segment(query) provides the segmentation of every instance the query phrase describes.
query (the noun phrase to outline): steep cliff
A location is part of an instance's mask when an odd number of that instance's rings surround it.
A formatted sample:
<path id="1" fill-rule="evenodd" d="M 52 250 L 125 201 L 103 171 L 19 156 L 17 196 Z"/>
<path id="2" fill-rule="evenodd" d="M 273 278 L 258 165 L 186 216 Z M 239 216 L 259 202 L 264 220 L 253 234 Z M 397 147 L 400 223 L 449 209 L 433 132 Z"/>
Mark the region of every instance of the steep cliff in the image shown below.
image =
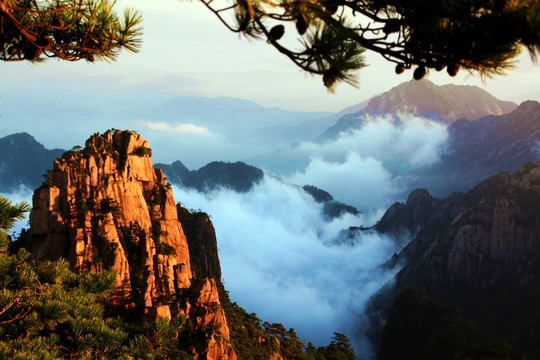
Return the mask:
<path id="1" fill-rule="evenodd" d="M 177 207 L 179 221 L 181 222 L 186 235 L 188 244 L 190 251 L 190 256 L 193 272 L 200 278 L 213 278 L 220 281 L 221 277 L 221 266 L 219 260 L 217 242 L 215 230 L 208 214 L 201 212 L 196 212 L 192 213 L 179 203 Z"/>
<path id="2" fill-rule="evenodd" d="M 540 163 L 529 163 L 515 174 L 501 173 L 482 182 L 466 194 L 457 193 L 443 200 L 428 199 L 396 208 L 386 216 L 397 220 L 402 219 L 404 224 L 415 231 L 415 237 L 399 255 L 399 261 L 405 265 L 398 274 L 393 285 L 387 287 L 375 297 L 374 308 L 386 314 L 392 302 L 400 292 L 407 288 L 420 288 L 436 299 L 456 306 L 463 315 L 491 333 L 524 350 L 539 353 L 538 339 L 540 335 L 540 309 L 537 304 L 540 293 L 540 206 Z M 411 213 L 421 215 L 412 222 Z"/>
<path id="3" fill-rule="evenodd" d="M 35 260 L 66 258 L 75 272 L 99 272 L 110 269 L 116 270 L 116 289 L 109 299 L 109 305 L 117 311 L 127 312 L 151 320 L 160 318 L 173 319 L 185 316 L 196 335 L 194 358 L 204 359 L 236 359 L 230 343 L 226 319 L 220 305 L 215 281 L 211 279 L 194 280 L 190 264 L 190 255 L 185 234 L 178 219 L 175 201 L 161 169 L 154 170 L 150 159 L 151 151 L 148 142 L 134 132 L 117 130 L 95 135 L 87 140 L 85 148 L 68 151 L 54 163 L 54 169 L 48 172 L 46 183 L 34 192 L 32 212 L 30 216 L 32 251 Z"/>

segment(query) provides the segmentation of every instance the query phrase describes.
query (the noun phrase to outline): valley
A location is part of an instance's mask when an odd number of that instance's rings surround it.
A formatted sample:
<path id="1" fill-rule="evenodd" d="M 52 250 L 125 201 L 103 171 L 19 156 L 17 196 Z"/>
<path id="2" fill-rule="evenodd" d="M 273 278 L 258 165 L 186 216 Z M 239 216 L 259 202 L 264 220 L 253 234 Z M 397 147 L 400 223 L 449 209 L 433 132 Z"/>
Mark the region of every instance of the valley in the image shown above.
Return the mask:
<path id="1" fill-rule="evenodd" d="M 266 321 L 294 328 L 300 337 L 320 346 L 328 345 L 334 331 L 348 335 L 359 359 L 376 358 L 388 314 L 400 320 L 390 309 L 401 292 L 410 287 L 423 289 L 433 299 L 455 306 L 463 318 L 479 327 L 474 334 L 485 331 L 521 350 L 508 349 L 494 355 L 504 358 L 523 356 L 519 350 L 537 354 L 536 341 L 540 327 L 536 306 L 538 277 L 537 266 L 539 217 L 537 213 L 540 175 L 536 161 L 540 160 L 540 104 L 531 100 L 520 104 L 504 103 L 469 86 L 459 89 L 436 86 L 426 81 L 403 84 L 372 100 L 361 111 L 337 117 L 331 114 L 285 114 L 272 131 L 254 126 L 251 133 L 236 133 L 233 142 L 253 136 L 253 150 L 241 152 L 244 156 L 216 158 L 194 171 L 185 166 L 193 152 L 205 152 L 205 146 L 184 150 L 171 146 L 173 139 L 149 141 L 153 158 L 169 160 L 152 166 L 163 171 L 160 184 L 169 182 L 175 198 L 190 214 L 208 213 L 201 223 L 211 222 L 216 231 L 201 230 L 197 242 L 216 237 L 215 255 L 205 257 L 213 244 L 197 250 L 198 268 L 220 269 L 219 275 L 232 301 Z M 32 131 L 0 138 L 0 192 L 4 194 L 26 193 L 26 199 L 45 180 L 42 176 L 64 150 L 49 150 L 33 138 Z M 232 110 L 253 108 L 253 114 L 240 110 L 239 125 L 262 111 L 255 105 L 232 100 Z M 289 133 L 277 144 L 265 139 L 258 148 L 256 130 L 272 139 L 279 132 Z M 178 99 L 168 104 L 175 110 L 167 114 L 183 112 Z M 165 113 L 154 113 L 155 118 L 173 126 Z M 198 128 L 219 129 L 210 123 L 194 123 Z M 305 130 L 311 116 L 322 120 Z M 385 332 L 383 346 L 396 337 Z M 473 110 L 471 103 L 459 99 L 476 99 Z M 210 152 L 197 161 L 217 155 Z M 226 115 L 206 114 L 209 119 Z M 276 117 L 277 109 L 265 116 Z M 292 124 L 302 131 L 288 130 Z M 185 232 L 189 225 L 181 220 Z"/>

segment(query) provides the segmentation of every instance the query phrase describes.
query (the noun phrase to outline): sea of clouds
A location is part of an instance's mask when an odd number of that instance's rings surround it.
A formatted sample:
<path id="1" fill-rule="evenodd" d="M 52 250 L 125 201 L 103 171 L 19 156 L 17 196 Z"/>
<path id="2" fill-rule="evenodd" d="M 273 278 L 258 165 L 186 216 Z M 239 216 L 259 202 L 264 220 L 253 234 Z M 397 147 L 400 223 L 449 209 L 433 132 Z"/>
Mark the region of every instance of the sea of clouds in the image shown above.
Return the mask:
<path id="1" fill-rule="evenodd" d="M 300 185 L 311 184 L 330 192 L 337 200 L 356 206 L 361 212 L 381 215 L 393 202 L 405 200 L 415 179 L 415 171 L 436 163 L 444 150 L 448 136 L 445 125 L 422 118 L 409 115 L 400 115 L 399 120 L 388 116 L 374 117 L 360 128 L 341 133 L 336 139 L 322 143 L 314 142 L 305 142 L 291 150 L 291 157 L 308 159 L 305 166 L 301 166 L 294 171 L 282 174 L 282 178 L 287 182 Z"/>
<path id="2" fill-rule="evenodd" d="M 265 321 L 282 323 L 286 327 L 295 328 L 300 337 L 320 346 L 328 344 L 334 331 L 345 333 L 350 336 L 358 356 L 362 359 L 373 358 L 375 353 L 362 330 L 368 326 L 364 307 L 369 298 L 400 269 L 382 270 L 380 265 L 386 262 L 405 243 L 371 232 L 358 233 L 352 241 L 345 244 L 338 242 L 340 232 L 352 226 L 372 226 L 393 202 L 406 200 L 416 169 L 433 164 L 438 160 L 447 138 L 445 126 L 420 118 L 408 117 L 397 123 L 390 118 L 381 117 L 373 119 L 362 127 L 342 134 L 334 140 L 323 143 L 305 142 L 295 147 L 290 157 L 304 158 L 305 163 L 292 172 L 279 174 L 267 172 L 261 182 L 244 194 L 221 188 L 207 194 L 174 186 L 175 200 L 182 202 L 185 207 L 203 211 L 210 214 L 216 230 L 224 282 L 232 300 Z M 322 206 L 300 187 L 309 183 L 330 192 L 337 200 L 356 206 L 363 213 L 357 216 L 347 214 L 331 221 L 322 214 Z M 17 192 L 5 195 L 14 202 L 31 201 L 32 191 L 22 188 Z M 22 220 L 13 233 L 18 233 L 29 221 Z M 189 154 L 178 154 L 178 159 L 184 161 Z"/>
<path id="3" fill-rule="evenodd" d="M 175 198 L 187 207 L 209 213 L 216 229 L 224 283 L 232 298 L 249 312 L 254 312 L 265 321 L 282 323 L 287 327 L 295 328 L 300 337 L 321 346 L 329 343 L 334 331 L 346 333 L 350 336 L 358 356 L 362 359 L 374 358 L 376 350 L 372 348 L 363 330 L 367 328 L 366 304 L 370 297 L 392 278 L 399 269 L 383 270 L 381 266 L 409 239 L 395 240 L 371 231 L 357 233 L 353 241 L 346 244 L 338 242 L 340 232 L 352 226 L 372 226 L 393 202 L 406 200 L 414 175 L 414 170 L 437 162 L 448 136 L 444 126 L 421 118 L 404 115 L 398 123 L 387 117 L 374 118 L 360 129 L 343 133 L 334 140 L 323 143 L 306 142 L 296 146 L 290 155 L 294 158 L 308 157 L 307 165 L 287 174 L 266 174 L 263 180 L 246 193 L 237 193 L 228 189 L 220 189 L 204 194 L 174 186 Z M 337 200 L 356 206 L 363 213 L 357 216 L 347 214 L 337 219 L 329 220 L 323 216 L 321 206 L 300 187 L 307 183 L 329 191 Z"/>
<path id="4" fill-rule="evenodd" d="M 238 193 L 224 188 L 207 194 L 174 187 L 175 198 L 181 201 L 185 207 L 204 211 L 210 214 L 217 233 L 219 252 L 225 286 L 233 300 L 250 312 L 254 312 L 265 321 L 281 323 L 286 327 L 293 327 L 301 338 L 308 340 L 319 346 L 328 344 L 334 331 L 350 334 L 355 333 L 364 325 L 363 308 L 370 296 L 394 275 L 395 271 L 383 271 L 378 267 L 400 249 L 392 239 L 370 232 L 358 236 L 351 245 L 336 242 L 340 231 L 351 226 L 367 225 L 366 218 L 349 214 L 328 222 L 323 214 L 321 205 L 299 187 L 285 183 L 271 176 L 265 176 L 261 182 L 246 193 Z M 364 337 L 353 338 L 357 352 L 364 355 L 371 354 L 372 350 Z"/>

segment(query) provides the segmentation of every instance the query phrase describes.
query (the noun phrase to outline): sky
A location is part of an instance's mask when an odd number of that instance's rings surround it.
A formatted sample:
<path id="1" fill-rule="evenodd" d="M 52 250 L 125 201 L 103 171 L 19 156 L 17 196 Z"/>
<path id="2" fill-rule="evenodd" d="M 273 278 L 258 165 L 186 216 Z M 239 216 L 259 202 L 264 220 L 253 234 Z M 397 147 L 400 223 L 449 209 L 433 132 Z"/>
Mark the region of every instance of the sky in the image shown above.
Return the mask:
<path id="1" fill-rule="evenodd" d="M 323 87 L 321 78 L 308 75 L 298 68 L 289 60 L 263 41 L 252 41 L 227 30 L 213 14 L 197 1 L 159 0 L 120 0 L 116 5 L 120 12 L 126 5 L 142 10 L 145 20 L 142 52 L 135 54 L 125 53 L 114 63 L 100 62 L 92 64 L 84 62 L 69 63 L 51 60 L 39 65 L 32 65 L 28 63 L 4 63 L 0 65 L 0 97 L 12 88 L 24 86 L 39 89 L 69 89 L 84 96 L 85 91 L 97 92 L 109 89 L 120 93 L 127 90 L 152 89 L 161 94 L 202 96 L 209 97 L 229 96 L 251 100 L 267 107 L 278 107 L 291 110 L 316 111 L 339 111 L 349 106 L 354 105 L 412 78 L 412 70 L 399 76 L 394 73 L 393 66 L 377 54 L 366 54 L 369 66 L 359 71 L 358 76 L 360 87 L 356 88 L 346 84 L 340 84 L 332 95 Z M 540 100 L 540 93 L 536 85 L 540 72 L 540 68 L 531 64 L 528 54 L 524 54 L 515 70 L 508 75 L 482 83 L 478 78 L 462 73 L 453 79 L 444 73 L 432 73 L 429 79 L 437 84 L 454 83 L 482 86 L 501 99 L 519 102 L 529 99 Z"/>

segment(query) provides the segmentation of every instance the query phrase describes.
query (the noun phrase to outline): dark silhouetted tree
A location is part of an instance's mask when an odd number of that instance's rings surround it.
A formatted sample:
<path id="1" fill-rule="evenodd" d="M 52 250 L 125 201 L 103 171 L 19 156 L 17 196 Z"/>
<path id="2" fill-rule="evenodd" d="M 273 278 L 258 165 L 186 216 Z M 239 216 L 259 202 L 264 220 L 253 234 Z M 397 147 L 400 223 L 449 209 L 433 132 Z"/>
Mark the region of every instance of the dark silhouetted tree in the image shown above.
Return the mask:
<path id="1" fill-rule="evenodd" d="M 428 74 L 429 69 L 441 70 L 445 68 L 450 76 L 455 76 L 462 69 L 488 77 L 500 74 L 511 67 L 512 61 L 524 46 L 535 60 L 540 44 L 540 2 L 527 0 L 466 0 L 440 1 L 416 0 L 201 0 L 230 30 L 255 38 L 263 39 L 287 56 L 297 65 L 310 73 L 322 75 L 324 85 L 331 89 L 339 80 L 355 84 L 353 72 L 365 66 L 362 54 L 365 49 L 379 53 L 387 60 L 396 63 L 396 73 L 402 73 L 407 69 L 414 67 L 414 79 L 420 79 Z M 289 32 L 300 39 L 296 42 L 286 38 Z"/>

